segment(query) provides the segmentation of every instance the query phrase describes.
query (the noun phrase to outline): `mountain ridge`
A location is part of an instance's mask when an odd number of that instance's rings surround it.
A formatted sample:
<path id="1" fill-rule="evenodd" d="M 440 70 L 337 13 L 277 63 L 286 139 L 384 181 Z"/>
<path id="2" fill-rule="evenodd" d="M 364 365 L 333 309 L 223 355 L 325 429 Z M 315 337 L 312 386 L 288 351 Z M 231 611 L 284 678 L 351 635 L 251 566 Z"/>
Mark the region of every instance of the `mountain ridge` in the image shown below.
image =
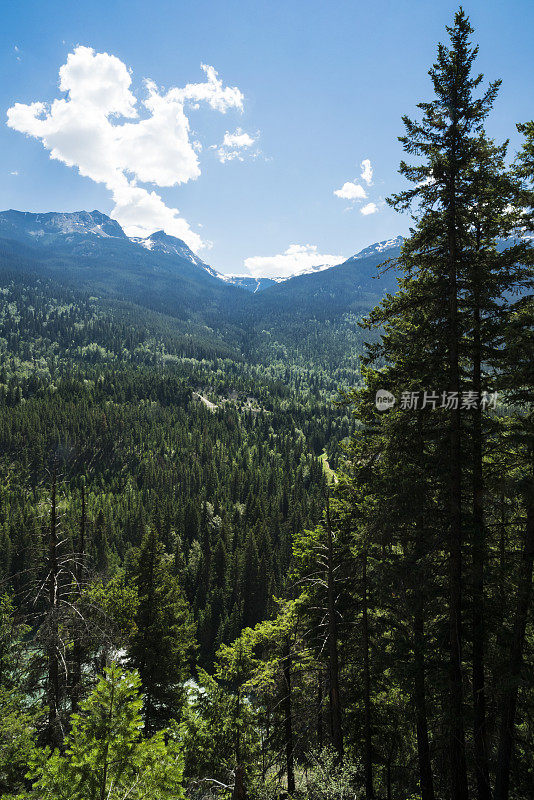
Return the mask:
<path id="1" fill-rule="evenodd" d="M 128 238 L 119 224 L 100 212 L 48 212 L 40 214 L 11 210 L 0 214 L 0 267 L 12 273 L 15 263 L 20 271 L 39 275 L 105 298 L 125 299 L 154 310 L 185 319 L 201 318 L 204 323 L 215 314 L 220 317 L 225 308 L 239 305 L 244 289 L 226 284 L 180 240 L 163 234 L 152 236 L 152 248 Z"/>
<path id="2" fill-rule="evenodd" d="M 241 278 L 241 284 L 232 284 L 192 252 L 182 240 L 158 230 L 147 237 L 127 237 L 119 225 L 100 212 L 44 213 L 7 211 L 0 214 L 0 286 L 23 282 L 30 288 L 43 280 L 53 285 L 80 292 L 100 305 L 106 315 L 121 314 L 119 306 L 124 303 L 130 310 L 132 320 L 151 311 L 173 319 L 188 352 L 234 353 L 234 357 L 259 364 L 292 363 L 305 371 L 311 363 L 325 370 L 332 389 L 338 379 L 352 384 L 358 380 L 355 355 L 363 349 L 363 336 L 357 322 L 380 302 L 386 292 L 397 291 L 395 269 L 379 275 L 378 265 L 400 253 L 401 236 L 374 243 L 339 265 L 277 281 L 258 278 Z"/>
<path id="3" fill-rule="evenodd" d="M 347 263 L 369 257 L 400 247 L 404 239 L 401 234 L 396 237 L 373 243 L 355 254 L 333 265 L 315 265 L 311 267 L 307 267 L 288 276 L 259 277 L 235 274 L 236 275 L 221 275 L 223 279 L 241 286 L 255 293 L 275 283 L 282 283 L 294 278 L 326 271 L 331 269 L 335 269 Z"/>
<path id="4" fill-rule="evenodd" d="M 100 240 L 115 239 L 127 246 L 126 242 L 154 254 L 174 256 L 189 262 L 227 285 L 232 285 L 253 293 L 257 293 L 276 284 L 285 283 L 295 278 L 323 273 L 351 262 L 383 253 L 400 245 L 402 236 L 374 243 L 370 245 L 336 265 L 327 267 L 319 265 L 283 277 L 277 276 L 271 277 L 221 273 L 196 255 L 183 240 L 159 230 L 145 237 L 129 237 L 117 221 L 100 211 L 54 212 L 32 212 L 10 209 L 0 213 L 0 238 L 12 239 L 21 243 L 48 247 L 69 244 L 77 247 L 78 251 L 84 254 L 82 242 L 89 248 Z"/>

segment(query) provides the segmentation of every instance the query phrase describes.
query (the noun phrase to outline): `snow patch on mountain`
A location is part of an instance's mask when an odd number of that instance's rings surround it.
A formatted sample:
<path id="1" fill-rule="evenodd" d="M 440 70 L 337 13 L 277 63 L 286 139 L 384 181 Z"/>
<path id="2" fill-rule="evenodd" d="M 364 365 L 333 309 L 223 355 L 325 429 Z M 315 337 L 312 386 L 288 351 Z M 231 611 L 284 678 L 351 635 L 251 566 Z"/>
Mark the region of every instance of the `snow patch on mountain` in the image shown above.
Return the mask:
<path id="1" fill-rule="evenodd" d="M 368 257 L 375 254 L 379 254 L 391 249 L 396 248 L 401 246 L 404 239 L 400 234 L 399 236 L 373 244 L 360 251 L 349 259 L 347 260 L 352 261 Z"/>
<path id="2" fill-rule="evenodd" d="M 399 236 L 375 243 L 365 248 L 345 261 L 340 261 L 339 264 L 328 264 L 307 266 L 286 276 L 270 276 L 267 278 L 248 275 L 225 275 L 219 274 L 218 277 L 226 281 L 239 286 L 255 293 L 260 290 L 273 283 L 281 283 L 296 277 L 313 274 L 331 269 L 335 269 L 342 264 L 369 257 L 378 254 L 385 254 L 386 258 L 387 251 L 400 247 L 403 241 L 403 236 Z"/>
<path id="3" fill-rule="evenodd" d="M 166 234 L 162 229 L 145 238 L 135 237 L 130 237 L 130 241 L 135 244 L 139 245 L 152 252 L 162 253 L 168 255 L 175 255 L 187 260 L 206 271 L 214 277 L 220 277 L 219 273 L 200 259 L 188 246 L 184 241 L 179 238 Z"/>
<path id="4" fill-rule="evenodd" d="M 126 238 L 121 226 L 114 220 L 97 210 L 90 212 L 83 211 L 70 213 L 57 212 L 35 213 L 10 210 L 2 213 L 2 222 L 14 231 L 18 230 L 35 239 L 41 239 L 48 236 L 82 236 L 93 235 L 104 238 Z"/>

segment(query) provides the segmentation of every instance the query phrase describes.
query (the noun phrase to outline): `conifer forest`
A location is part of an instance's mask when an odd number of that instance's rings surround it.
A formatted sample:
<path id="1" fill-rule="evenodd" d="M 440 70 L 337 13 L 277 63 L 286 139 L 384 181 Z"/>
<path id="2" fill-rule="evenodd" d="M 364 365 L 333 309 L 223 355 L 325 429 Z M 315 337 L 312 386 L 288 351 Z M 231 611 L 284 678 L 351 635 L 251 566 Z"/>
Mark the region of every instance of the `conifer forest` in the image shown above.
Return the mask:
<path id="1" fill-rule="evenodd" d="M 481 74 L 479 62 L 488 63 L 466 10 L 459 8 L 433 48 L 434 59 L 413 90 L 412 106 L 389 134 L 402 152 L 398 186 L 383 204 L 410 222 L 407 235 L 323 270 L 249 289 L 222 278 L 195 256 L 157 254 L 156 241 L 128 239 L 116 222 L 94 211 L 72 224 L 94 224 L 102 234 L 50 233 L 48 214 L 0 213 L 0 796 L 6 800 L 530 800 L 534 797 L 534 126 L 531 109 L 505 123 L 518 148 L 487 133 L 502 90 L 498 76 Z M 36 217 L 45 219 L 41 236 L 27 234 Z"/>

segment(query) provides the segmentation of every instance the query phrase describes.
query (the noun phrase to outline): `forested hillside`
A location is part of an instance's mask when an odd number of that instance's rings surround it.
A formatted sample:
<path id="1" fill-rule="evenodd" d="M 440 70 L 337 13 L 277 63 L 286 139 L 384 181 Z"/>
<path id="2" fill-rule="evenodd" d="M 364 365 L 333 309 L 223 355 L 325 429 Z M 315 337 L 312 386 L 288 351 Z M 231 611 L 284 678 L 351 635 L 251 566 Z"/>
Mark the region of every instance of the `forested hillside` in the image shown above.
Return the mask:
<path id="1" fill-rule="evenodd" d="M 70 229 L 32 246 L 3 226 L 0 267 L 0 797 L 22 800 L 154 800 L 178 798 L 189 800 L 527 800 L 534 795 L 534 634 L 532 626 L 534 549 L 534 307 L 534 122 L 520 124 L 523 146 L 517 155 L 487 136 L 484 128 L 500 88 L 478 76 L 470 20 L 459 10 L 430 72 L 434 95 L 404 122 L 402 174 L 412 187 L 388 199 L 392 208 L 412 214 L 411 236 L 363 252 L 338 267 L 269 286 L 254 294 L 222 282 L 176 242 L 159 236 L 165 257 L 122 237 L 96 211 L 75 224 L 97 226 L 88 237 Z"/>
<path id="2" fill-rule="evenodd" d="M 139 308 L 143 320 L 149 310 L 170 317 L 172 330 L 192 334 L 192 346 L 210 341 L 217 350 L 269 367 L 277 361 L 300 368 L 310 366 L 323 372 L 323 378 L 336 388 L 353 385 L 359 378 L 357 355 L 363 350 L 363 336 L 357 325 L 364 313 L 397 287 L 396 270 L 379 271 L 384 259 L 392 260 L 399 255 L 401 237 L 371 246 L 339 266 L 313 274 L 293 277 L 280 283 L 261 279 L 268 288 L 254 293 L 230 283 L 198 258 L 183 241 L 159 232 L 146 240 L 128 239 L 117 223 L 99 212 L 33 214 L 9 211 L 0 213 L 0 266 L 8 279 L 18 281 L 26 274 L 28 286 L 39 279 L 65 290 L 85 291 L 100 306 L 104 303 Z"/>

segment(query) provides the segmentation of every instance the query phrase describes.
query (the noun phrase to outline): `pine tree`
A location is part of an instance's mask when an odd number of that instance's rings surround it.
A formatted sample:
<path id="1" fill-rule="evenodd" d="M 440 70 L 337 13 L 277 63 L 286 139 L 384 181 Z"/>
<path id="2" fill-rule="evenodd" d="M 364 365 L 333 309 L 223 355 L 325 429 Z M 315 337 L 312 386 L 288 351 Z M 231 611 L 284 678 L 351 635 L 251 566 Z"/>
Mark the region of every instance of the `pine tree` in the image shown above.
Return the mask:
<path id="1" fill-rule="evenodd" d="M 138 606 L 135 618 L 136 629 L 129 649 L 130 664 L 138 670 L 144 695 L 143 711 L 146 730 L 150 733 L 162 727 L 174 716 L 179 715 L 183 697 L 182 683 L 187 676 L 190 660 L 195 648 L 195 626 L 186 600 L 177 578 L 173 575 L 171 559 L 166 557 L 158 540 L 156 532 L 152 529 L 147 532 L 138 553 L 132 577 L 138 596 Z"/>
<path id="2" fill-rule="evenodd" d="M 329 719 L 332 744 L 341 763 L 344 752 L 344 741 L 342 715 L 343 705 L 341 696 L 340 627 L 343 623 L 343 613 L 349 604 L 346 583 L 350 574 L 356 567 L 348 542 L 347 532 L 337 518 L 327 498 L 323 523 L 312 531 L 305 531 L 296 536 L 294 542 L 294 555 L 293 580 L 302 592 L 303 607 L 309 615 L 310 641 L 314 643 L 317 653 L 325 653 L 329 693 Z"/>
<path id="3" fill-rule="evenodd" d="M 184 795 L 182 787 L 183 759 L 179 748 L 171 737 L 166 743 L 161 732 L 148 739 L 142 738 L 141 717 L 142 698 L 139 693 L 140 681 L 136 674 L 121 671 L 116 665 L 112 665 L 99 680 L 91 695 L 80 704 L 80 712 L 73 715 L 71 733 L 66 737 L 64 754 L 57 751 L 44 753 L 36 770 L 34 789 L 38 797 L 53 797 L 57 800 L 119 800 L 128 796 L 134 800 L 181 800 Z"/>
<path id="4" fill-rule="evenodd" d="M 504 366 L 501 377 L 501 386 L 517 409 L 526 408 L 526 412 L 517 411 L 512 424 L 516 440 L 523 455 L 524 470 L 519 477 L 520 490 L 524 500 L 524 534 L 515 603 L 512 633 L 508 658 L 508 669 L 500 706 L 500 724 L 494 795 L 495 800 L 508 800 L 511 786 L 511 774 L 512 758 L 516 737 L 516 727 L 519 687 L 523 664 L 528 614 L 532 604 L 534 557 L 534 421 L 533 417 L 534 397 L 534 297 L 532 291 L 534 284 L 534 249 L 528 252 L 530 268 L 527 272 L 527 292 L 513 304 L 512 313 L 507 321 L 505 340 Z M 520 222 L 528 232 L 534 231 L 534 123 L 517 126 L 525 135 L 525 142 L 516 162 L 516 172 L 524 182 Z"/>
<path id="5" fill-rule="evenodd" d="M 505 147 L 495 145 L 484 135 L 483 124 L 498 89 L 497 82 L 478 98 L 474 96 L 483 76 L 470 77 L 477 51 L 468 44 L 471 27 L 460 10 L 450 31 L 451 47 L 439 46 L 437 63 L 431 72 L 437 99 L 420 105 L 424 115 L 421 124 L 405 118 L 407 132 L 402 141 L 407 152 L 422 158 L 421 166 L 401 165 L 401 172 L 417 186 L 391 199 L 392 206 L 404 210 L 416 202 L 415 226 L 396 264 L 402 268 L 399 294 L 387 297 L 365 324 L 382 327 L 382 340 L 370 346 L 364 373 L 366 386 L 350 398 L 357 401 L 356 416 L 362 427 L 349 452 L 349 473 L 339 488 L 356 531 L 380 554 L 381 564 L 376 568 L 376 603 L 389 614 L 390 602 L 380 586 L 398 586 L 405 603 L 413 656 L 410 680 L 415 709 L 421 793 L 424 799 L 432 800 L 435 792 L 431 757 L 426 663 L 441 636 L 435 605 L 444 588 L 449 621 L 449 698 L 440 698 L 448 712 L 448 778 L 452 798 L 466 798 L 472 773 L 480 799 L 489 797 L 489 755 L 485 703 L 487 633 L 485 629 L 486 511 L 485 474 L 490 453 L 495 454 L 500 424 L 480 403 L 482 393 L 497 388 L 511 354 L 506 333 L 515 314 L 509 298 L 526 286 L 528 279 L 528 246 L 522 240 L 497 248 L 498 239 L 513 235 L 524 216 L 518 208 L 522 189 L 504 167 Z M 465 680 L 463 646 L 470 632 L 472 645 L 474 759 L 467 761 Z M 386 388 L 403 402 L 383 416 L 374 409 L 375 391 Z M 477 409 L 462 408 L 462 390 L 469 388 L 479 400 Z M 448 568 L 445 572 L 440 553 L 447 542 Z M 523 383 L 516 365 L 509 364 L 515 382 Z M 392 626 L 399 623 L 399 607 L 389 616 Z M 430 693 L 439 698 L 440 675 Z M 420 407 L 425 390 L 431 401 Z M 471 627 L 465 627 L 468 607 Z M 406 678 L 395 669 L 402 684 Z"/>
<path id="6" fill-rule="evenodd" d="M 392 198 L 393 207 L 403 210 L 418 200 L 419 217 L 416 228 L 404 249 L 405 259 L 427 280 L 424 289 L 430 292 L 430 302 L 445 301 L 438 317 L 443 328 L 441 340 L 440 365 L 446 377 L 446 390 L 459 400 L 448 412 L 448 506 L 447 515 L 449 572 L 448 577 L 449 649 L 449 742 L 451 793 L 453 800 L 467 800 L 469 794 L 465 738 L 464 680 L 463 667 L 465 573 L 463 564 L 466 535 L 464 493 L 465 467 L 465 429 L 460 400 L 465 381 L 463 344 L 467 329 L 465 283 L 472 249 L 472 208 L 479 203 L 479 188 L 472 179 L 473 164 L 479 164 L 487 151 L 480 145 L 484 121 L 491 108 L 500 83 L 494 82 L 480 97 L 474 96 L 484 76 L 471 74 L 478 50 L 469 43 L 472 29 L 464 12 L 460 8 L 449 31 L 450 47 L 439 44 L 437 61 L 430 71 L 435 94 L 435 100 L 418 105 L 423 114 L 420 124 L 404 117 L 406 133 L 401 139 L 406 152 L 424 159 L 422 166 L 410 166 L 402 161 L 400 172 L 416 183 L 416 187 Z M 479 797 L 488 798 L 487 763 L 483 763 L 478 777 Z M 483 742 L 477 749 L 486 761 Z M 483 730 L 477 731 L 476 739 L 485 735 Z M 479 662 L 476 672 L 482 681 Z M 478 717 L 485 712 L 479 706 Z"/>

